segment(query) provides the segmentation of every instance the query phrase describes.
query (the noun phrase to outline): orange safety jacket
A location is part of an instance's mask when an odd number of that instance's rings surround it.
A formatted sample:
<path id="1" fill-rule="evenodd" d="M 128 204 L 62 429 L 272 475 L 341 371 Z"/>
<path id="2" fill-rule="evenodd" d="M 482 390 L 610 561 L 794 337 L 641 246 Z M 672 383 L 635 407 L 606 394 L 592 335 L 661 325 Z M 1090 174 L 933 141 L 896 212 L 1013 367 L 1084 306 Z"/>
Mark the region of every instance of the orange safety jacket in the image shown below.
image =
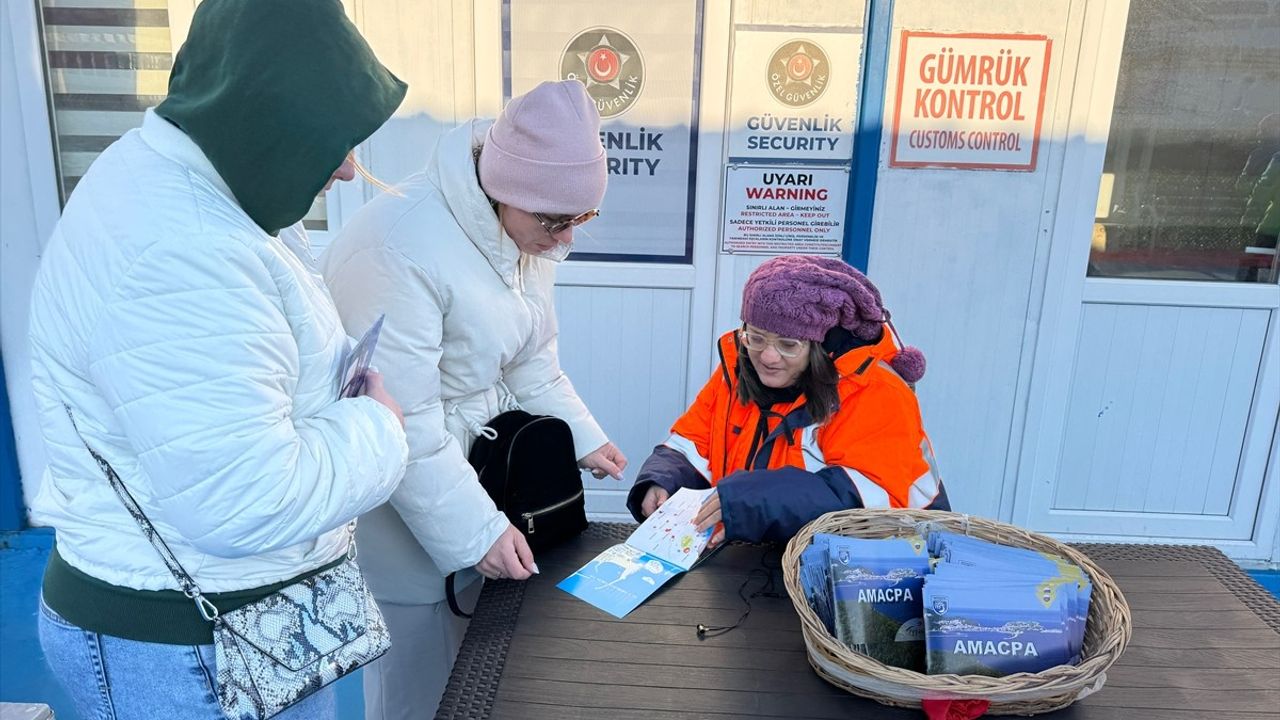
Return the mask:
<path id="1" fill-rule="evenodd" d="M 627 503 L 639 520 L 639 507 L 650 484 L 658 484 L 671 493 L 680 487 L 719 487 L 727 537 L 731 539 L 783 539 L 805 522 L 831 510 L 849 507 L 950 509 L 914 392 L 889 365 L 899 350 L 887 325 L 879 341 L 849 350 L 837 358 L 839 408 L 821 426 L 812 422 L 803 394 L 791 403 L 777 403 L 766 413 L 754 403 L 743 403 L 736 393 L 738 356 L 733 331 L 719 339 L 720 366 L 689 408 L 674 424 L 671 435 L 644 464 Z"/>

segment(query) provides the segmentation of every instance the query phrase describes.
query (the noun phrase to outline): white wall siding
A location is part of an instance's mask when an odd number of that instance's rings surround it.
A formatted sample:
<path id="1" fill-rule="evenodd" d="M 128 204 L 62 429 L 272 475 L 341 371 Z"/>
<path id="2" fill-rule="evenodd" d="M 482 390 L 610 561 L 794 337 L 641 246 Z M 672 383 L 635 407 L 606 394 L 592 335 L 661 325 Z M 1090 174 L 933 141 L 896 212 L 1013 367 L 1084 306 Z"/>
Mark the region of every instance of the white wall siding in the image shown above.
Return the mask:
<path id="1" fill-rule="evenodd" d="M 953 509 L 991 517 L 1006 516 L 1002 505 L 1011 441 L 1024 356 L 1024 333 L 1037 308 L 1036 277 L 1043 272 L 1037 254 L 1047 239 L 1041 225 L 1046 221 L 1045 195 L 1060 171 L 1061 130 L 1053 120 L 1063 109 L 1059 78 L 1073 58 L 1068 18 L 1070 3 L 1061 0 L 1033 3 L 1005 0 L 983 3 L 941 3 L 928 0 L 899 0 L 895 3 L 884 118 L 891 123 L 896 96 L 901 35 L 903 29 L 946 31 L 981 28 L 985 33 L 1016 32 L 1046 34 L 1054 39 L 1038 168 L 1033 172 L 1011 172 L 888 168 L 887 161 L 892 128 L 884 127 L 868 274 L 881 290 L 904 342 L 921 347 L 928 359 L 928 371 L 918 389 L 926 429 L 931 436 Z"/>
<path id="2" fill-rule="evenodd" d="M 719 260 L 715 304 L 715 323 L 714 330 L 717 336 L 742 324 L 741 315 L 742 293 L 746 282 L 752 272 L 773 256 L 739 255 L 722 255 Z M 707 357 L 713 359 L 718 355 L 715 347 L 708 347 Z"/>
<path id="3" fill-rule="evenodd" d="M 27 337 L 31 287 L 43 248 L 58 216 L 59 207 L 46 100 L 43 89 L 39 42 L 34 3 L 0 2 L 0 128 L 0 228 L 0 354 L 3 360 L 25 500 L 29 504 L 34 496 L 46 462 L 34 400 L 30 390 L 30 351 Z"/>
<path id="4" fill-rule="evenodd" d="M 559 348 L 561 364 L 598 421 L 631 462 L 623 485 L 612 479 L 597 480 L 584 475 L 588 489 L 588 511 L 597 517 L 622 511 L 626 491 L 651 449 L 666 437 L 673 422 L 686 408 L 686 364 L 689 353 L 690 290 L 676 289 L 562 286 L 555 291 L 560 328 Z"/>
<path id="5" fill-rule="evenodd" d="M 1061 471 L 1053 508 L 1066 510 L 1143 512 L 1226 516 L 1231 508 L 1249 411 L 1258 375 L 1269 311 L 1253 309 L 1087 304 L 1085 309 L 1067 416 Z"/>
<path id="6" fill-rule="evenodd" d="M 369 141 L 363 159 L 379 178 L 388 182 L 396 182 L 424 167 L 440 135 L 476 115 L 477 78 L 474 57 L 476 8 L 469 2 L 442 0 L 423 2 L 416 0 L 346 0 L 351 15 L 381 62 L 409 85 L 408 94 L 395 114 Z M 378 191 L 368 188 L 366 200 Z"/>

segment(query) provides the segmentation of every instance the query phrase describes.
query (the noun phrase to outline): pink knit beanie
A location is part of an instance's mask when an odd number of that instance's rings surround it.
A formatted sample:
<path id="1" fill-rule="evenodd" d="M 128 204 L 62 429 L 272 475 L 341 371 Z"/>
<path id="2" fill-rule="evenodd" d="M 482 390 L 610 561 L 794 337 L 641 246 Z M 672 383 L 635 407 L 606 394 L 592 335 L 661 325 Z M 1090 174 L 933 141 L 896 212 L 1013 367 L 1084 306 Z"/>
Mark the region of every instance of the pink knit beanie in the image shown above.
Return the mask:
<path id="1" fill-rule="evenodd" d="M 479 160 L 479 177 L 482 188 L 491 199 L 526 211 L 558 215 L 576 215 L 599 207 L 607 185 L 606 158 L 599 136 L 600 117 L 597 108 L 580 81 L 567 80 L 558 82 L 545 81 L 531 91 L 510 101 L 488 131 Z"/>
<path id="2" fill-rule="evenodd" d="M 748 324 L 781 336 L 822 342 L 828 331 L 839 325 L 864 341 L 878 341 L 889 318 L 878 290 L 861 272 L 840 260 L 818 256 L 793 255 L 776 257 L 764 263 L 751 274 L 744 287 L 741 318 Z M 925 358 L 919 349 L 903 345 L 891 363 L 894 369 L 907 383 L 915 383 L 924 376 Z"/>

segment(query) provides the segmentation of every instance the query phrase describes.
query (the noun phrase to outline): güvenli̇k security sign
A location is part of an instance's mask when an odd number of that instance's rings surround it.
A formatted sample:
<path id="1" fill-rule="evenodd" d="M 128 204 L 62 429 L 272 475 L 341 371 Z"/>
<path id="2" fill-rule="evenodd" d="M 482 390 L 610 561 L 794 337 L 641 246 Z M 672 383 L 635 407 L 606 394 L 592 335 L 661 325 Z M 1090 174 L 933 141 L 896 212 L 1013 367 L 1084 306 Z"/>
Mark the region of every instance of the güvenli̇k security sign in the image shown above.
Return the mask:
<path id="1" fill-rule="evenodd" d="M 900 42 L 896 101 L 893 112 L 893 132 L 889 166 L 901 168 L 949 168 L 1016 171 L 1033 171 L 1036 167 L 1052 47 L 1048 36 L 1019 34 L 947 33 L 903 31 Z"/>
<path id="2" fill-rule="evenodd" d="M 787 29 L 735 29 L 731 70 L 728 156 L 731 162 L 848 162 L 852 155 L 862 36 L 860 31 L 799 33 Z"/>

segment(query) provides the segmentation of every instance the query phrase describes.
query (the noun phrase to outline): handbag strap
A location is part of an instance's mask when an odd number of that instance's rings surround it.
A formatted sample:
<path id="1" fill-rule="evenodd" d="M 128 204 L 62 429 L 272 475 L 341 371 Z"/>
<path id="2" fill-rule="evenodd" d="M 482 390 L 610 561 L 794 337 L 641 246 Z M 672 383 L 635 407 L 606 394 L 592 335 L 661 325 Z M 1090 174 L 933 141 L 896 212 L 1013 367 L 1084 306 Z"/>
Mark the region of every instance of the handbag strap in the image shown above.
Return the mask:
<path id="1" fill-rule="evenodd" d="M 464 612 L 459 605 L 455 589 L 455 580 L 456 572 L 450 574 L 445 578 L 446 598 L 450 610 L 455 616 L 466 619 L 472 618 L 472 613 Z"/>
<path id="2" fill-rule="evenodd" d="M 125 508 L 142 530 L 143 534 L 160 555 L 168 570 L 177 581 L 184 595 L 194 601 L 203 619 L 213 622 L 218 616 L 220 612 L 209 600 L 205 598 L 195 580 L 188 574 L 110 464 L 87 443 L 77 426 L 70 406 L 64 406 L 73 428 L 89 453 L 97 463 Z"/>

